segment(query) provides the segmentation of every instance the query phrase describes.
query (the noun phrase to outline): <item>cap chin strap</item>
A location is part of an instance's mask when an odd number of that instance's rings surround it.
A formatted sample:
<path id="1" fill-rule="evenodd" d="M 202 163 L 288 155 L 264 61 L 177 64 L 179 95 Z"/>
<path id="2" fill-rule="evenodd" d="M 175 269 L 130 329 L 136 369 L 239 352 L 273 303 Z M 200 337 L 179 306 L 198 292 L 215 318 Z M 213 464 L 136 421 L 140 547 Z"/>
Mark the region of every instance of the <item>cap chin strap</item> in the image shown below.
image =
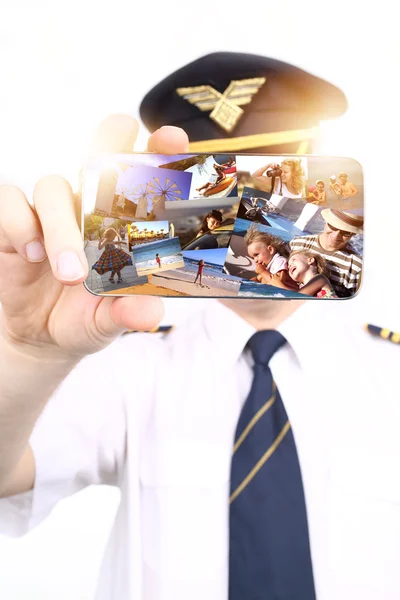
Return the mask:
<path id="1" fill-rule="evenodd" d="M 319 135 L 320 130 L 318 126 L 314 128 L 256 134 L 231 138 L 227 138 L 204 140 L 189 143 L 189 152 L 237 152 L 256 148 L 281 145 L 299 142 L 299 147 L 296 152 L 298 154 L 305 154 L 308 147 L 309 140 L 316 139 Z"/>

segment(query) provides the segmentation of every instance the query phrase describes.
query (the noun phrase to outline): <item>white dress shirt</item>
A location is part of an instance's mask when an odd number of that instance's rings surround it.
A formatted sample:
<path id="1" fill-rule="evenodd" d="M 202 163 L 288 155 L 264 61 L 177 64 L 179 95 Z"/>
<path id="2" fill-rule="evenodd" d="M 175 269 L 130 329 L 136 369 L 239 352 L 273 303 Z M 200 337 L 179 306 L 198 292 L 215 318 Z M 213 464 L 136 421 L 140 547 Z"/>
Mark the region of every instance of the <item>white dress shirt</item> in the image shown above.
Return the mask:
<path id="1" fill-rule="evenodd" d="M 232 443 L 239 414 L 250 389 L 252 376 L 251 357 L 243 350 L 254 329 L 237 315 L 214 300 L 206 310 L 164 338 L 143 334 L 125 335 L 107 349 L 82 361 L 58 389 L 38 422 L 31 439 L 37 467 L 35 490 L 0 502 L 0 532 L 19 536 L 43 520 L 60 500 L 89 485 L 105 483 L 121 487 L 121 501 L 100 574 L 96 600 L 228 600 L 228 499 Z M 308 301 L 278 328 L 289 342 L 272 357 L 271 368 L 291 422 L 297 446 L 305 491 L 317 600 L 398 600 L 400 596 L 400 479 L 397 475 L 400 455 L 400 401 L 396 393 L 394 367 L 399 348 L 369 336 L 363 329 L 362 303 L 358 298 L 348 301 Z"/>

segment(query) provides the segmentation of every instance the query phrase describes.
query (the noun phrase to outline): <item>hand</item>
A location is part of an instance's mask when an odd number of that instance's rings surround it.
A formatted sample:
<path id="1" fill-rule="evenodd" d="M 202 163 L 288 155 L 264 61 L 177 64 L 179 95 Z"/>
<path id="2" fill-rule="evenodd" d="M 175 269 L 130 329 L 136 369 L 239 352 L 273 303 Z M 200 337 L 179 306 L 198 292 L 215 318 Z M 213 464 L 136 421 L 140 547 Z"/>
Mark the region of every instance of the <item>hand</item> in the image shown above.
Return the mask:
<path id="1" fill-rule="evenodd" d="M 257 262 L 255 270 L 258 276 L 257 278 L 260 282 L 265 283 L 270 283 L 272 279 L 272 275 L 271 274 L 263 265 Z"/>
<path id="2" fill-rule="evenodd" d="M 273 163 L 268 163 L 268 164 L 256 170 L 252 175 L 253 178 L 261 180 L 261 181 L 266 180 L 270 181 L 270 179 L 266 174 L 265 176 L 266 171 L 270 168 L 274 168 L 276 165 Z"/>
<path id="3" fill-rule="evenodd" d="M 257 274 L 261 274 L 265 272 L 269 273 L 265 267 L 260 263 L 256 263 L 256 265 L 255 270 Z"/>
<path id="4" fill-rule="evenodd" d="M 34 211 L 22 191 L 14 186 L 0 186 L 0 303 L 2 307 L 0 330 L 5 340 L 20 352 L 47 357 L 59 356 L 74 359 L 99 350 L 107 345 L 126 329 L 147 330 L 157 325 L 163 314 L 161 299 L 149 297 L 128 297 L 114 298 L 94 296 L 86 290 L 83 283 L 89 271 L 77 218 L 80 213 L 79 199 L 75 197 L 67 181 L 57 175 L 40 179 L 34 190 Z M 107 119 L 99 126 L 93 145 L 94 153 L 128 153 L 132 151 L 138 128 L 136 121 L 130 117 L 117 115 Z M 184 131 L 173 127 L 162 127 L 149 138 L 148 149 L 165 155 L 188 152 L 188 138 Z"/>

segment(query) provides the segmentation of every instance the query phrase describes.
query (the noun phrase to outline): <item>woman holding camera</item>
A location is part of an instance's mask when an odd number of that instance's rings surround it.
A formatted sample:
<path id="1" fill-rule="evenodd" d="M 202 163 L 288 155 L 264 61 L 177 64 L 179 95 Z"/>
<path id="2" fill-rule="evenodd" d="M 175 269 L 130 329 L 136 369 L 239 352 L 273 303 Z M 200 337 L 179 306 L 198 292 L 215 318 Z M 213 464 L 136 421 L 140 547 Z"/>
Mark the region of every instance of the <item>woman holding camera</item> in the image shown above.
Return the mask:
<path id="1" fill-rule="evenodd" d="M 252 177 L 257 184 L 258 189 L 263 191 L 272 193 L 289 198 L 300 198 L 305 197 L 305 188 L 304 171 L 300 159 L 284 159 L 280 164 L 270 163 L 260 168 L 253 173 Z"/>

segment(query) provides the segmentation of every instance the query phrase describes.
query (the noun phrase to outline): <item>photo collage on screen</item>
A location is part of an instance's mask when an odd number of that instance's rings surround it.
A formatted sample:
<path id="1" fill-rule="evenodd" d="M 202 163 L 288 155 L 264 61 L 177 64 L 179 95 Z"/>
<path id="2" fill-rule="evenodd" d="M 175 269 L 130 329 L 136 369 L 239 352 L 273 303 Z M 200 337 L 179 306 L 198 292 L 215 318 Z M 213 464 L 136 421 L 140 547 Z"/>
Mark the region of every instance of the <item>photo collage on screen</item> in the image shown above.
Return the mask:
<path id="1" fill-rule="evenodd" d="M 94 294 L 179 296 L 188 297 L 311 298 L 335 299 L 351 297 L 358 291 L 362 275 L 364 203 L 362 167 L 354 159 L 337 157 L 212 154 L 192 154 L 171 156 L 147 153 L 113 157 L 87 169 L 83 183 L 83 226 L 85 251 L 90 267 L 85 284 Z"/>

